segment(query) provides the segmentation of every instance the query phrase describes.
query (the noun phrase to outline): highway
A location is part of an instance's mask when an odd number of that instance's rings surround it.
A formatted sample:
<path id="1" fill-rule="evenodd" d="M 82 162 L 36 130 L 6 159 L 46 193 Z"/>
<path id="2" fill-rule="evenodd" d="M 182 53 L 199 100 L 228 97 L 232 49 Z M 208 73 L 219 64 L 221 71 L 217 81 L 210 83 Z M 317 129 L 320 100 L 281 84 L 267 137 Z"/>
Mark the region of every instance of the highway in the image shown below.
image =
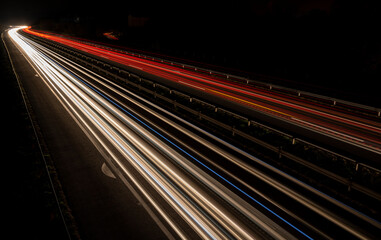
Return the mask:
<path id="1" fill-rule="evenodd" d="M 102 155 L 113 175 L 120 179 L 128 189 L 131 182 L 138 195 L 147 203 L 147 209 L 168 238 L 235 239 L 281 239 L 356 238 L 363 239 L 372 238 L 380 232 L 381 223 L 300 181 L 272 166 L 201 129 L 88 69 L 19 34 L 17 28 L 8 31 L 10 38 L 24 55 L 40 77 L 37 81 L 43 81 L 45 87 L 55 96 L 66 111 L 82 130 L 79 134 L 86 135 Z M 379 140 L 380 126 L 369 120 L 360 119 L 342 114 L 338 116 L 320 107 L 312 106 L 280 97 L 270 97 L 263 92 L 256 92 L 243 86 L 208 78 L 204 75 L 144 60 L 91 46 L 81 46 L 81 50 L 90 52 L 150 73 L 229 100 L 238 102 L 269 114 L 315 129 L 325 128 L 326 134 L 377 153 L 379 152 Z M 328 117 L 331 125 L 316 120 L 312 115 L 320 115 L 319 119 Z M 340 130 L 331 130 L 334 124 L 340 124 Z M 81 45 L 77 42 L 67 43 L 73 47 Z"/>
<path id="2" fill-rule="evenodd" d="M 123 65 L 139 74 L 148 74 L 161 78 L 158 80 L 167 85 L 181 90 L 185 89 L 196 96 L 206 99 L 212 103 L 227 105 L 239 113 L 261 119 L 264 123 L 270 121 L 274 126 L 281 127 L 298 135 L 310 139 L 319 139 L 320 143 L 330 142 L 331 146 L 344 152 L 358 156 L 366 161 L 379 166 L 381 158 L 381 123 L 379 117 L 369 118 L 358 116 L 350 111 L 345 111 L 319 103 L 267 90 L 254 87 L 246 84 L 234 82 L 211 75 L 202 71 L 192 70 L 166 64 L 159 61 L 124 53 L 94 44 L 40 32 L 36 32 L 30 29 L 24 29 L 25 32 L 60 43 L 73 48 Z"/>

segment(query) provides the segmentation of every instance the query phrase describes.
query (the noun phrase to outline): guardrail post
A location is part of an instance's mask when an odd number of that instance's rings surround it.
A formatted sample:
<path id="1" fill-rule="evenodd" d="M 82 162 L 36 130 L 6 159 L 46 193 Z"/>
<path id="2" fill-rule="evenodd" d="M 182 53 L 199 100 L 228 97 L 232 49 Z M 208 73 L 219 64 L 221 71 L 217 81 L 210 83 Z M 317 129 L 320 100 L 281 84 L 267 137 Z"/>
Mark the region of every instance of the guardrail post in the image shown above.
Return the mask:
<path id="1" fill-rule="evenodd" d="M 351 176 L 348 180 L 348 187 L 347 191 L 350 192 L 351 191 L 352 183 L 352 178 Z"/>
<path id="2" fill-rule="evenodd" d="M 296 144 L 295 143 L 295 138 L 292 138 L 292 145 Z"/>
<path id="3" fill-rule="evenodd" d="M 334 99 L 333 101 L 333 105 L 335 106 L 336 105 L 336 101 Z"/>
<path id="4" fill-rule="evenodd" d="M 217 106 L 216 108 L 215 106 L 215 112 L 219 111 L 218 110 Z"/>
<path id="5" fill-rule="evenodd" d="M 378 111 L 378 117 L 380 117 L 381 115 L 381 111 Z"/>

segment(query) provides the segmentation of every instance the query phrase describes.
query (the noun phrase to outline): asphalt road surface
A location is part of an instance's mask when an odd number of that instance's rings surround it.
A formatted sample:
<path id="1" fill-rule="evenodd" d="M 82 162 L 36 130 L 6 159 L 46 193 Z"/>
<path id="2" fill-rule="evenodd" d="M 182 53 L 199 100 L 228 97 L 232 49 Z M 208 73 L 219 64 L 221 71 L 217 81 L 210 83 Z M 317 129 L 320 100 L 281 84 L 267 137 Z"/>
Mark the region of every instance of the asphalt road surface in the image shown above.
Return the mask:
<path id="1" fill-rule="evenodd" d="M 279 239 L 336 237 L 353 237 L 364 238 L 371 237 L 380 230 L 380 223 L 286 174 L 185 121 L 74 62 L 19 34 L 16 29 L 11 29 L 6 37 L 15 66 L 30 101 L 55 164 L 64 190 L 79 226 L 80 233 L 87 239 L 152 238 L 201 238 L 206 239 L 231 238 L 248 239 L 252 238 Z"/>

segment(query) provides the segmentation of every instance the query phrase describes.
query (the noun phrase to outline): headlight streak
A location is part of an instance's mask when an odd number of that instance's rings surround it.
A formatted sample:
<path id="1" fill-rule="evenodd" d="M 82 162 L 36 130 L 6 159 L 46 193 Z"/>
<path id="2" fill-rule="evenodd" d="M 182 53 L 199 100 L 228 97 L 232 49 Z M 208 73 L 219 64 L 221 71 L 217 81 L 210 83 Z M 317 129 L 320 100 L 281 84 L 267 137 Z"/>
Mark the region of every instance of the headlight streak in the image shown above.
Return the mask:
<path id="1" fill-rule="evenodd" d="M 274 186 L 279 190 L 305 205 L 312 209 L 316 212 L 323 215 L 325 217 L 333 222 L 340 225 L 350 231 L 352 230 L 345 225 L 344 225 L 339 221 L 337 221 L 337 218 L 331 216 L 331 214 L 320 208 L 316 205 L 312 204 L 309 200 L 302 197 L 290 189 L 284 189 L 284 187 L 280 184 L 264 175 L 262 173 L 254 172 L 245 164 L 243 165 L 238 162 L 237 164 L 238 164 L 244 169 L 249 172 L 250 172 L 255 175 L 258 176 L 264 181 Z M 227 156 L 226 154 L 223 156 L 231 160 L 237 162 L 237 160 L 234 160 L 232 156 Z M 216 174 L 218 174 L 205 165 L 204 166 L 206 167 L 210 170 Z M 184 152 L 187 154 L 193 158 L 195 158 L 189 154 L 189 153 Z M 218 152 L 224 152 L 219 149 Z M 267 210 L 272 211 L 267 208 L 264 206 Z M 223 180 L 227 181 L 224 177 Z M 177 145 L 175 147 L 179 148 Z M 218 176 L 222 178 L 219 174 Z M 181 149 L 183 152 L 185 151 Z M 161 137 L 165 138 L 164 136 Z M 271 213 L 275 214 L 274 212 Z M 153 130 L 152 127 L 151 130 Z M 101 94 L 103 93 L 98 93 Z"/>
<path id="2" fill-rule="evenodd" d="M 86 109 L 80 104 L 80 100 L 75 97 L 71 96 L 67 89 L 58 82 L 53 83 L 52 86 L 58 90 L 54 85 L 55 84 L 62 88 L 58 89 L 65 92 L 64 99 L 70 96 L 70 100 L 75 102 L 77 107 L 80 107 L 82 111 L 86 112 L 91 119 L 95 122 L 99 124 L 95 125 L 100 128 L 106 132 L 109 139 L 117 140 L 115 136 L 108 132 L 108 129 L 98 122 L 96 118 L 90 114 L 88 109 Z M 46 62 L 42 64 L 37 61 L 41 57 L 37 57 L 32 54 L 33 52 L 31 49 L 21 43 L 22 47 L 27 49 L 26 51 L 28 55 L 32 60 L 40 69 L 46 78 L 50 81 L 60 80 L 54 76 L 51 72 L 55 72 L 55 74 L 60 75 L 60 74 L 51 69 L 48 70 L 44 68 L 50 66 Z M 198 232 L 202 237 L 207 238 L 212 238 L 206 230 L 203 225 L 199 223 L 197 224 L 192 222 L 197 222 L 194 216 L 191 215 L 185 207 L 181 205 L 180 201 L 173 198 L 172 200 L 176 202 L 180 206 L 177 206 L 179 212 L 179 208 L 183 208 L 192 219 L 193 220 L 188 220 L 190 224 L 193 224 L 193 226 L 196 230 L 201 228 L 203 230 Z M 127 150 L 120 142 L 116 141 L 118 145 L 122 147 L 124 151 L 124 154 L 127 154 L 127 157 L 130 157 L 136 161 L 137 157 L 132 153 Z M 162 195 L 171 195 L 165 187 L 164 190 L 162 188 L 161 191 Z M 162 183 L 156 179 L 152 176 L 149 177 L 155 179 L 155 183 L 161 187 L 164 187 Z M 147 173 L 149 174 L 148 170 L 142 165 L 140 165 L 146 172 L 146 179 L 147 177 Z M 17 43 L 17 39 L 12 36 L 12 32 L 9 32 L 13 38 Z M 166 194 L 162 193 L 166 191 Z"/>
<path id="3" fill-rule="evenodd" d="M 175 160 L 181 158 L 181 156 L 177 154 L 177 152 L 172 151 L 170 148 L 164 147 L 157 143 L 157 141 L 152 141 L 151 133 L 148 132 L 142 135 L 147 136 L 145 140 L 149 141 L 164 152 L 167 152 L 167 155 L 173 159 L 181 165 L 196 177 L 201 179 L 204 182 L 209 182 L 211 181 L 206 179 L 208 175 L 202 177 L 199 172 L 196 171 L 194 165 L 191 166 L 187 165 L 187 161 L 181 161 Z M 230 203 L 241 211 L 245 215 L 249 217 L 254 222 L 258 224 L 262 224 L 263 219 L 259 219 L 249 211 L 245 209 L 240 208 L 240 206 L 237 202 L 237 200 L 233 200 L 230 196 L 223 191 L 219 188 L 210 183 L 206 184 L 218 194 L 220 195 Z M 112 115 L 120 116 L 120 113 L 117 113 L 108 106 L 106 106 L 107 102 L 105 103 L 100 103 L 103 105 L 111 112 L 114 114 Z M 273 235 L 280 239 L 282 236 L 274 232 Z M 125 123 L 125 124 L 130 125 L 130 123 L 125 121 L 125 119 L 121 118 L 119 119 Z M 273 229 L 269 229 L 266 225 L 261 226 L 269 231 L 273 231 Z M 193 190 L 192 192 L 188 192 L 188 194 L 193 194 Z M 173 172 L 169 175 L 176 175 Z M 135 130 L 138 132 L 143 130 Z M 109 99 L 109 101 L 115 101 L 110 99 Z M 144 105 L 140 107 L 145 108 Z M 196 194 L 194 197 L 198 197 Z M 147 123 L 149 121 L 146 119 Z M 169 169 L 165 171 L 170 171 Z M 82 81 L 81 79 L 78 80 Z M 106 96 L 103 97 L 107 98 Z M 169 141 L 168 139 L 165 140 Z M 224 218 L 229 219 L 230 218 Z M 101 94 L 103 93 L 98 93 Z M 144 109 L 147 110 L 149 109 Z M 230 223 L 233 224 L 235 223 Z"/>
<path id="4" fill-rule="evenodd" d="M 190 154 L 180 147 L 158 132 L 144 122 L 129 112 L 109 98 L 98 91 L 99 90 L 94 89 L 92 89 L 102 96 L 107 99 L 115 105 L 120 109 L 151 130 L 171 144 L 185 154 L 190 157 L 203 166 L 211 172 L 230 185 L 248 197 L 278 218 L 299 232 L 306 237 L 310 239 L 312 239 L 310 237 L 296 227 L 276 213 L 251 196 L 241 189 L 222 176 L 218 173 Z M 149 131 L 142 135 L 144 136 L 148 136 L 150 135 Z M 279 235 L 275 233 L 272 233 L 279 236 L 276 237 L 280 237 Z M 84 82 L 87 85 L 91 88 L 88 84 Z M 157 145 L 154 141 L 153 144 Z M 228 218 L 221 218 L 224 219 L 230 219 Z M 139 130 L 143 132 L 145 130 Z M 208 205 L 213 206 L 213 205 L 208 204 Z M 152 138 L 151 136 L 148 138 Z M 190 172 L 190 168 L 188 168 L 189 170 Z M 163 149 L 163 147 L 160 148 Z M 172 174 L 174 174 L 173 171 Z M 254 221 L 257 222 L 259 221 Z"/>
<path id="5" fill-rule="evenodd" d="M 187 161 L 179 161 L 175 159 L 182 158 L 175 152 L 168 152 L 172 149 L 164 147 L 158 144 L 157 145 L 157 141 L 151 141 L 152 137 L 151 137 L 149 132 L 146 133 L 142 135 L 144 136 L 148 136 L 146 140 L 151 142 L 152 144 L 161 149 L 166 152 L 167 150 L 167 155 L 174 159 L 180 164 L 195 176 L 198 178 L 201 178 L 203 182 L 211 182 L 206 179 L 206 177 L 200 176 L 199 172 L 195 171 L 195 167 L 193 166 L 183 165 L 187 163 Z M 220 195 L 234 206 L 239 209 L 240 207 L 236 200 L 234 200 L 227 194 L 223 191 L 217 187 L 210 183 L 206 184 L 217 193 Z M 259 219 L 250 212 L 245 209 L 241 209 L 242 213 L 243 213 L 251 219 L 258 224 L 260 224 L 263 219 Z M 115 113 L 115 110 L 110 109 L 110 107 L 104 106 L 107 107 L 110 112 L 113 112 L 113 115 L 119 116 L 121 114 L 119 113 Z M 273 235 L 277 236 L 280 240 L 281 236 L 275 232 L 274 231 Z M 273 231 L 272 229 L 268 229 L 267 226 L 262 226 L 269 231 Z M 127 122 L 126 122 L 122 117 L 120 120 L 125 122 L 127 124 L 131 124 Z M 188 192 L 188 194 L 192 194 L 194 192 Z M 175 175 L 175 173 L 171 173 L 171 175 Z M 104 105 L 108 103 L 107 102 L 102 104 Z M 139 131 L 145 131 L 143 130 L 136 130 Z M 108 101 L 114 101 L 112 100 L 108 99 L 110 100 Z M 144 106 L 140 107 L 144 108 Z M 230 218 L 226 218 L 224 219 L 228 219 Z M 105 98 L 107 98 L 106 95 Z M 169 141 L 168 138 L 167 141 Z M 197 197 L 197 195 L 194 196 Z M 101 94 L 103 93 L 98 93 Z M 165 170 L 168 171 L 170 170 Z"/>
<path id="6" fill-rule="evenodd" d="M 352 231 L 350 227 L 346 226 L 345 222 L 333 214 L 323 209 L 316 205 L 311 203 L 311 201 L 301 196 L 295 192 L 290 189 L 286 188 L 282 190 L 285 187 L 265 175 L 259 172 L 253 172 L 250 167 L 246 164 L 240 163 L 239 159 L 236 159 L 228 154 L 224 153 L 224 150 L 220 149 L 213 149 L 214 151 L 219 153 L 225 158 L 229 159 L 239 165 L 244 169 L 252 174 L 260 177 L 264 181 L 270 183 L 275 186 L 281 191 L 293 198 L 304 205 L 338 225 L 342 227 L 350 232 Z M 287 177 L 287 178 L 308 189 L 327 200 L 344 209 L 363 219 L 373 225 L 379 227 L 379 223 L 360 212 L 358 212 L 354 209 L 340 202 L 309 186 L 308 186 L 301 182 L 296 180 L 281 171 L 280 174 Z M 130 101 L 132 101 L 140 107 L 144 109 L 174 127 L 181 129 L 175 123 L 171 122 L 152 111 L 130 98 L 114 89 L 99 81 L 102 84 L 106 87 L 122 96 Z M 213 145 L 198 138 L 187 130 L 185 128 L 180 130 L 185 133 L 190 136 L 195 140 L 200 142 L 213 148 Z M 188 166 L 188 171 L 191 172 L 192 168 Z M 180 142 L 182 140 L 177 139 L 173 136 L 171 137 L 175 139 Z M 146 101 L 148 105 L 149 104 L 153 106 L 153 104 Z M 144 122 L 148 122 L 148 120 L 143 118 Z M 125 106 L 121 107 L 126 109 L 129 107 Z M 134 95 L 131 91 L 129 94 Z M 102 80 L 107 81 L 107 78 Z M 257 159 L 252 159 L 257 162 Z M 102 78 L 101 75 L 97 77 Z M 114 102 L 118 100 L 113 99 Z M 165 131 L 161 129 L 162 133 Z M 155 108 L 159 108 L 156 105 Z M 266 167 L 274 168 L 270 166 Z M 143 101 L 144 99 L 139 98 Z M 183 165 L 185 168 L 187 167 Z M 108 83 L 112 84 L 111 82 Z"/>
<path id="7" fill-rule="evenodd" d="M 111 131 L 115 126 L 111 127 L 110 125 L 104 123 L 100 116 L 101 109 L 96 107 L 93 102 L 84 95 L 83 95 L 79 89 L 71 85 L 71 81 L 75 80 L 74 78 L 56 66 L 53 68 L 55 64 L 47 58 L 43 59 L 43 57 L 36 53 L 33 54 L 33 50 L 29 47 L 20 43 L 21 46 L 23 47 L 35 64 L 44 73 L 44 77 L 50 80 L 52 86 L 57 86 L 56 91 L 61 92 L 64 99 L 68 98 L 70 101 L 74 102 L 76 107 L 79 107 L 82 112 L 86 114 L 99 129 L 106 133 L 107 136 L 111 143 L 122 149 L 126 157 L 135 161 L 139 166 L 140 172 L 144 171 L 146 176 L 150 174 L 149 178 L 153 179 L 156 185 L 160 186 L 159 192 L 161 190 L 162 195 L 171 196 L 171 201 L 176 203 L 176 204 L 182 211 L 186 213 L 188 220 L 203 238 L 212 238 L 212 235 L 222 237 L 227 233 L 217 233 L 218 227 L 217 229 L 212 225 L 209 226 L 204 216 L 201 220 L 201 215 L 184 200 L 180 201 L 181 197 L 175 190 L 169 191 L 168 189 L 169 185 L 158 175 L 151 169 L 147 165 L 143 165 L 140 160 L 141 156 L 134 154 L 135 150 L 131 148 L 131 144 L 128 149 L 125 143 L 117 133 L 112 133 Z M 211 205 L 206 198 L 204 198 L 202 194 L 198 194 L 189 184 L 185 187 L 189 187 L 188 193 L 193 192 L 193 198 L 198 195 L 199 202 L 204 201 L 204 210 L 208 205 L 215 213 L 223 216 L 219 221 L 226 217 L 223 212 Z M 240 234 L 238 235 L 232 234 L 236 237 L 250 238 L 244 231 L 239 230 Z M 88 107 L 83 101 L 90 101 Z M 101 114 L 103 119 L 109 116 Z M 230 218 L 227 218 L 227 223 L 232 224 L 232 222 L 229 223 Z M 238 224 L 233 227 L 239 229 Z M 224 227 L 228 227 L 228 225 L 223 223 Z M 175 176 L 176 176 L 175 172 L 170 172 Z M 182 181 L 181 176 L 178 181 L 178 182 Z M 70 81 L 65 80 L 70 78 Z M 202 223 L 197 221 L 203 221 Z"/>
<path id="8" fill-rule="evenodd" d="M 149 110 L 150 109 L 145 109 L 146 111 L 150 111 L 151 113 L 151 114 L 155 115 L 155 113 L 154 112 Z M 119 106 L 117 107 L 123 110 L 124 111 L 126 110 L 124 110 L 123 109 L 124 108 Z M 149 137 L 147 138 L 145 139 L 148 140 L 151 138 Z M 111 100 L 111 101 L 115 101 L 116 100 L 115 99 Z M 91 88 L 93 88 L 89 85 L 87 85 Z M 197 141 L 202 141 L 202 139 L 201 139 Z M 224 156 L 226 158 L 230 158 L 225 156 Z M 215 188 L 215 191 L 218 191 L 218 189 L 216 190 Z M 115 91 L 115 89 L 111 90 L 114 91 Z M 115 102 L 113 103 L 115 106 Z M 145 121 L 149 122 L 147 120 L 147 119 Z M 155 144 L 154 142 L 151 143 Z M 79 79 L 79 80 L 83 81 L 80 79 Z M 84 82 L 85 84 L 87 83 L 85 82 Z M 141 107 L 144 108 L 144 107 L 145 106 Z M 157 117 L 161 118 L 158 116 L 157 116 Z M 122 121 L 124 120 L 122 119 L 121 119 Z M 101 94 L 103 93 L 98 93 Z M 190 171 L 192 170 L 187 170 Z M 306 202 L 309 200 L 305 201 Z M 107 86 L 106 84 L 105 86 Z M 118 94 L 120 94 L 119 92 Z M 104 97 L 106 97 L 105 95 Z M 108 100 L 110 101 L 110 99 Z M 216 151 L 218 151 L 217 149 Z M 204 179 L 203 181 L 205 181 Z M 110 112 L 110 109 L 109 110 Z"/>
<path id="9" fill-rule="evenodd" d="M 155 162 L 158 163 L 163 162 L 155 156 L 158 154 L 152 153 L 152 150 L 149 150 L 138 142 L 135 141 L 136 137 L 131 137 L 131 135 L 129 141 L 134 143 L 130 146 L 133 152 L 137 152 L 141 151 L 146 153 L 146 155 L 148 155 L 155 159 L 154 163 Z M 179 180 L 173 179 L 173 181 L 177 181 L 179 185 L 180 184 L 185 185 L 192 190 L 186 192 L 189 194 L 194 194 L 192 198 L 196 198 L 203 195 L 201 194 L 195 194 L 193 193 L 197 193 L 196 189 L 193 189 L 190 185 L 183 181 L 179 182 Z M 116 124 L 114 119 L 112 119 L 105 114 L 102 114 L 104 118 L 108 118 L 107 121 L 117 125 L 119 129 L 118 130 L 122 132 L 123 132 L 123 136 L 129 136 L 129 133 L 127 132 L 123 129 L 121 129 L 120 125 Z M 107 108 L 110 112 L 113 112 L 113 115 L 119 116 L 123 113 L 116 113 L 108 103 L 101 100 L 100 104 Z M 170 176 L 177 176 L 177 173 L 174 172 L 169 168 L 165 166 L 165 172 L 170 172 L 172 173 L 168 175 Z M 131 127 L 137 128 L 137 126 L 132 126 L 132 124 L 124 119 L 125 123 Z M 95 112 L 102 112 L 102 110 L 98 108 L 96 107 L 98 106 L 92 106 L 93 108 L 97 108 Z M 212 204 L 208 203 L 206 199 L 203 199 L 203 201 L 207 202 L 207 206 L 215 206 Z M 96 98 L 92 93 L 88 92 L 87 93 L 88 95 L 93 97 L 95 100 Z M 137 132 L 144 132 L 144 129 L 138 129 Z M 143 134 L 143 136 L 146 136 L 150 134 L 149 132 Z M 220 219 L 229 219 L 228 217 L 224 216 Z M 137 146 L 142 146 L 138 149 L 132 149 L 136 147 Z M 89 90 L 85 89 L 81 90 L 85 92 Z M 122 138 L 118 133 L 119 139 L 123 139 Z M 165 149 L 168 147 L 164 146 L 166 147 L 162 147 L 160 148 Z M 146 139 L 150 139 L 153 137 L 151 136 Z M 184 180 L 180 177 L 177 177 L 181 180 Z M 116 141 L 115 137 L 112 140 Z M 81 88 L 80 84 L 77 86 Z M 214 210 L 218 211 L 218 209 Z M 221 212 L 218 214 L 222 214 Z M 224 226 L 227 227 L 227 225 Z M 71 76 L 66 76 L 69 77 Z M 153 171 L 156 172 L 158 171 Z M 235 223 L 230 223 L 233 224 Z"/>
<path id="10" fill-rule="evenodd" d="M 144 139 L 157 147 L 168 156 L 174 159 L 179 159 L 183 158 L 156 137 L 134 122 L 134 119 L 179 150 L 204 166 L 217 176 L 256 202 L 256 200 L 224 178 L 212 169 L 175 144 L 145 123 L 146 119 L 141 120 L 126 110 L 127 108 L 120 105 L 115 99 L 111 99 L 72 73 L 65 70 L 55 61 L 47 57 L 43 58 L 43 54 L 36 54 L 35 58 L 39 60 L 34 63 L 42 72 L 47 71 L 46 78 L 70 79 L 70 82 L 62 81 L 56 91 L 62 90 L 76 105 L 81 107 L 81 111 L 88 115 L 99 129 L 107 133 L 109 141 L 117 148 L 121 149 L 127 159 L 132 159 L 138 166 L 134 165 L 148 181 L 154 181 L 163 197 L 175 204 L 178 212 L 185 212 L 188 216 L 188 222 L 193 223 L 193 228 L 198 229 L 198 233 L 206 238 L 214 236 L 221 236 L 225 235 L 224 228 L 227 228 L 236 238 L 240 236 L 234 234 L 234 229 L 239 228 L 228 216 L 213 205 L 211 201 L 198 193 L 196 189 L 190 184 L 171 167 L 164 163 L 158 156 L 160 155 L 148 146 L 138 140 L 139 137 L 129 133 L 123 126 L 126 125 L 135 132 L 141 132 Z M 193 175 L 198 177 L 212 189 L 224 198 L 234 206 L 238 205 L 237 200 L 233 199 L 228 195 L 223 193 L 219 188 L 213 185 L 206 175 L 201 175 L 183 160 L 176 160 Z M 214 220 L 201 213 L 205 208 L 210 215 L 220 219 L 219 221 L 223 228 L 217 227 L 207 222 Z M 304 233 L 297 229 L 285 220 L 262 204 L 258 202 L 257 203 L 276 216 L 279 217 L 296 230 L 304 235 Z M 162 119 L 162 117 L 146 107 L 142 106 L 145 110 Z M 233 161 L 238 161 L 233 157 L 225 154 L 221 152 L 224 157 Z M 144 160 L 145 156 L 151 156 L 155 165 L 148 160 Z M 124 166 L 118 159 L 117 163 L 123 170 Z M 132 119 L 128 120 L 122 115 L 128 114 Z M 250 236 L 241 229 L 242 236 Z M 26 50 L 28 55 L 33 54 L 33 50 Z M 271 179 L 263 179 L 274 185 Z M 39 68 L 42 61 L 46 66 Z M 198 204 L 191 204 L 194 200 Z M 187 194 L 178 194 L 183 191 Z M 111 117 L 107 112 L 113 113 Z M 204 206 L 200 209 L 197 205 Z M 240 210 L 245 213 L 245 208 Z M 229 229 L 229 225 L 235 226 Z M 197 141 L 204 141 L 198 138 Z M 117 123 L 122 120 L 122 124 Z M 179 185 L 184 185 L 179 189 Z M 168 199 L 169 195 L 173 199 Z M 251 213 L 246 213 L 247 217 Z M 64 94 L 60 97 L 65 98 Z M 240 166 L 248 171 L 245 167 Z M 22 41 L 29 41 L 25 39 Z M 256 175 L 259 173 L 252 173 Z M 213 211 L 209 210 L 210 207 Z"/>
<path id="11" fill-rule="evenodd" d="M 95 137 L 102 147 L 115 161 L 118 165 L 128 177 L 148 200 L 178 235 L 182 239 L 186 239 L 186 235 L 182 231 L 173 221 L 166 212 L 164 212 L 161 208 L 151 196 L 147 191 L 127 168 L 118 159 L 118 158 L 102 139 L 100 136 L 98 136 L 85 120 L 82 117 L 66 98 L 62 93 L 60 93 L 56 87 L 45 81 L 46 78 L 49 82 L 49 77 L 45 72 L 41 70 L 40 72 L 44 77 L 42 79 L 48 87 L 61 103 L 62 105 L 79 125 L 83 124 L 83 125 L 87 129 L 83 129 L 85 133 L 90 132 L 91 136 L 90 139 L 92 139 L 91 137 Z M 39 65 L 34 66 L 31 62 L 32 67 L 36 67 L 40 69 Z M 27 47 L 27 52 L 30 50 Z M 10 34 L 14 34 L 12 31 Z M 24 44 L 21 41 L 20 44 Z"/>

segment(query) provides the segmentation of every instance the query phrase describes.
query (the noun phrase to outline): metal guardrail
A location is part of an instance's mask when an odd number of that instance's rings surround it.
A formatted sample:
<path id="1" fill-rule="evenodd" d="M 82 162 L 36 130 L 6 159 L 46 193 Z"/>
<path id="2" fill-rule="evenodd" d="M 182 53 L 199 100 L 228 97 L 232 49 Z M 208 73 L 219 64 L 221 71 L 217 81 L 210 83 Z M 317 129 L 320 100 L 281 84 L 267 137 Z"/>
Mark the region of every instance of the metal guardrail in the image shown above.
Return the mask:
<path id="1" fill-rule="evenodd" d="M 76 41 L 95 46 L 99 47 L 104 49 L 111 50 L 142 58 L 167 64 L 173 66 L 181 67 L 182 68 L 204 73 L 211 75 L 217 76 L 247 84 L 259 86 L 266 89 L 276 91 L 280 91 L 284 93 L 291 94 L 298 97 L 306 97 L 312 99 L 319 100 L 319 99 L 325 102 L 330 102 L 331 105 L 335 106 L 339 105 L 342 107 L 346 106 L 359 111 L 364 110 L 368 113 L 381 117 L 381 108 L 374 107 L 332 97 L 322 95 L 301 90 L 286 87 L 275 84 L 268 83 L 235 75 L 222 72 L 201 67 L 182 63 L 174 61 L 170 61 L 164 58 L 154 57 L 147 55 L 130 51 L 121 50 L 114 48 L 104 46 L 94 43 L 84 41 L 76 40 Z"/>
<path id="2" fill-rule="evenodd" d="M 363 113 L 364 109 L 366 113 L 381 117 L 381 108 L 374 107 L 356 103 L 349 101 L 331 97 L 318 94 L 296 89 L 286 87 L 275 84 L 268 83 L 235 75 L 222 72 L 188 64 L 181 63 L 176 61 L 173 61 L 158 57 L 154 57 L 149 55 L 109 47 L 91 42 L 84 41 L 70 38 L 69 36 L 65 38 L 76 41 L 82 43 L 95 46 L 103 49 L 110 50 L 154 61 L 166 64 L 173 66 L 182 67 L 180 68 L 196 71 L 215 76 L 220 77 L 239 82 L 257 86 L 267 89 L 267 90 L 278 91 L 295 96 L 300 97 L 308 98 L 309 99 L 320 100 L 326 103 L 329 102 L 333 106 L 340 106 L 345 108 L 348 107 L 352 110 L 356 110 Z"/>
<path id="3" fill-rule="evenodd" d="M 88 56 L 72 50 L 65 46 L 45 40 L 39 38 L 38 40 L 46 43 L 56 48 L 65 55 L 74 59 L 79 62 L 96 70 L 122 83 L 133 87 L 165 102 L 169 105 L 183 110 L 192 115 L 197 116 L 200 120 L 204 120 L 231 133 L 232 136 L 240 136 L 256 144 L 277 154 L 279 159 L 284 158 L 290 159 L 296 163 L 308 168 L 333 180 L 346 186 L 349 191 L 356 190 L 376 199 L 381 199 L 381 194 L 358 183 L 354 182 L 356 175 L 366 172 L 374 178 L 381 178 L 381 170 L 372 167 L 355 160 L 336 153 L 299 138 L 296 138 L 291 135 L 244 117 L 237 114 L 178 91 L 156 83 L 155 82 L 141 77 L 135 74 Z M 252 126 L 256 126 L 270 132 L 285 138 L 293 145 L 299 143 L 309 148 L 313 148 L 328 154 L 334 159 L 340 159 L 344 162 L 350 162 L 346 165 L 352 167 L 353 176 L 348 177 L 344 177 L 305 160 L 298 156 L 287 151 L 280 146 L 275 146 L 272 144 L 250 135 L 238 129 L 233 125 L 229 125 L 209 116 L 201 111 L 197 111 L 175 100 L 158 93 L 157 89 L 160 89 L 172 96 L 183 99 L 187 102 L 192 103 L 199 103 L 205 105 L 210 110 L 228 115 L 245 123 L 248 127 Z M 153 91 L 141 85 L 145 84 L 152 87 Z M 115 73 L 109 72 L 114 71 Z"/>

